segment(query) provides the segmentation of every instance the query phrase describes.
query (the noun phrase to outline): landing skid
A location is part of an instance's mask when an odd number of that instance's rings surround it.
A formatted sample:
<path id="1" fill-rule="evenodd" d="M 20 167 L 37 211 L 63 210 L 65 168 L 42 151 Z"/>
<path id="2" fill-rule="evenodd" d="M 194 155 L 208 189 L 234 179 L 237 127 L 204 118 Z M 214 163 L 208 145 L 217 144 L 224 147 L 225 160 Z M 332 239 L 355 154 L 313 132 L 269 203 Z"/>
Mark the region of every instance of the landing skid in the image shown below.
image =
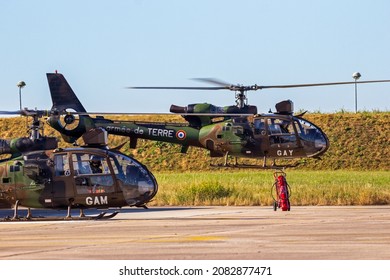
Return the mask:
<path id="1" fill-rule="evenodd" d="M 299 161 L 298 163 L 285 165 L 272 165 L 268 166 L 247 164 L 210 164 L 211 167 L 224 168 L 222 167 L 231 168 L 251 168 L 253 169 L 276 170 L 274 169 L 279 170 L 287 168 L 291 168 L 296 167 L 301 164 Z"/>
<path id="2" fill-rule="evenodd" d="M 41 217 L 43 216 L 35 217 L 20 217 L 15 219 L 11 217 L 7 217 L 0 219 L 0 222 L 18 222 L 39 221 L 73 221 L 94 220 L 107 220 L 113 218 L 120 212 L 116 211 L 108 215 L 106 212 L 101 212 L 100 214 L 94 215 L 89 216 L 89 215 L 74 217 L 61 217 L 57 216 L 53 217 Z"/>
<path id="3" fill-rule="evenodd" d="M 229 168 L 245 168 L 262 169 L 267 170 L 274 169 L 279 170 L 287 168 L 293 168 L 298 166 L 304 162 L 300 161 L 297 161 L 293 163 L 289 164 L 280 165 L 276 164 L 276 162 L 274 158 L 271 165 L 267 165 L 267 158 L 264 158 L 263 163 L 264 164 L 243 164 L 238 163 L 238 161 L 237 157 L 235 157 L 233 163 L 230 163 L 228 159 L 228 155 L 225 155 L 225 158 L 224 163 L 218 164 L 210 164 L 211 167 L 224 168 L 224 167 Z"/>

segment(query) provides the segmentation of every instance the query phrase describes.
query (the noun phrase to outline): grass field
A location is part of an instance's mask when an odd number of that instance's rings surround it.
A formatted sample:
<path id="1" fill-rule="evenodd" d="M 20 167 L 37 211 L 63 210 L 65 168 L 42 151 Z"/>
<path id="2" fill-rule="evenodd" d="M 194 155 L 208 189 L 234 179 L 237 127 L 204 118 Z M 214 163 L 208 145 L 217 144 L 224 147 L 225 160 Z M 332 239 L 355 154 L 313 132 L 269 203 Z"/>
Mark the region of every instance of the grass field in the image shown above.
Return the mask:
<path id="1" fill-rule="evenodd" d="M 159 191 L 155 199 L 150 205 L 189 205 L 235 205 L 243 206 L 272 205 L 275 195 L 273 171 L 267 171 L 247 170 L 243 171 L 221 170 L 223 171 L 205 172 L 171 173 L 163 172 L 155 174 L 159 184 Z M 310 171 L 292 170 L 287 172 L 287 180 L 291 189 L 290 205 L 373 205 L 390 204 L 390 172 L 386 171 Z"/>

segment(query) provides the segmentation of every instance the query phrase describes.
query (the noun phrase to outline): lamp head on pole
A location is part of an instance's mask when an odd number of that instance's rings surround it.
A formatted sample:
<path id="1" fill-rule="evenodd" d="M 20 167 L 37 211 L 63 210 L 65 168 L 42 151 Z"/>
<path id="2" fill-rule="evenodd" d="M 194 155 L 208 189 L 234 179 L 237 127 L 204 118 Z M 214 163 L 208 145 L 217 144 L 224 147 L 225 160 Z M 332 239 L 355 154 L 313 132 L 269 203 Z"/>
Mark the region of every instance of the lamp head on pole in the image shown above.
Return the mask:
<path id="1" fill-rule="evenodd" d="M 21 89 L 26 86 L 26 83 L 24 81 L 20 81 L 17 83 L 17 87 L 19 87 L 19 98 L 20 110 L 22 110 L 22 106 L 21 93 Z"/>
<path id="2" fill-rule="evenodd" d="M 354 72 L 352 76 L 355 81 L 359 79 L 361 76 L 362 75 L 358 72 Z"/>
<path id="3" fill-rule="evenodd" d="M 17 87 L 22 88 L 26 86 L 26 83 L 24 81 L 20 81 L 17 83 Z"/>

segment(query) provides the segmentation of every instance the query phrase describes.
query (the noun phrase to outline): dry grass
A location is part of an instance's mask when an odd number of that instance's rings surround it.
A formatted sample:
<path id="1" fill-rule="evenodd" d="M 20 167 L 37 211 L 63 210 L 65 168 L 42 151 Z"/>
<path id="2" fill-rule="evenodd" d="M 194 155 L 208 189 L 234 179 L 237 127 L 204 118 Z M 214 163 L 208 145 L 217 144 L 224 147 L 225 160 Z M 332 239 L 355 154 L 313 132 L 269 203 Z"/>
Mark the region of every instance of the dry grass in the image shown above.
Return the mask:
<path id="1" fill-rule="evenodd" d="M 368 112 L 352 113 L 340 112 L 332 114 L 305 114 L 306 118 L 321 127 L 328 136 L 330 141 L 330 148 L 321 161 L 309 160 L 305 164 L 298 169 L 313 170 L 340 170 L 344 169 L 363 170 L 390 170 L 390 147 L 389 143 L 390 127 L 390 112 Z M 127 144 L 122 148 L 122 152 L 133 156 L 156 172 L 165 171 L 198 171 L 211 170 L 209 152 L 204 149 L 190 147 L 187 154 L 180 154 L 180 146 L 167 143 L 148 141 L 140 139 L 136 149 L 130 149 Z M 0 138 L 8 138 L 26 136 L 28 122 L 25 117 L 0 119 Z M 182 117 L 175 115 L 169 116 L 165 115 L 161 116 L 150 115 L 148 116 L 109 116 L 108 119 L 125 120 L 178 122 L 183 122 Z M 125 137 L 109 135 L 110 147 L 117 146 L 130 139 Z M 44 130 L 47 135 L 60 137 L 58 133 L 46 125 Z M 70 145 L 62 142 L 60 146 Z"/>
<path id="2" fill-rule="evenodd" d="M 271 171 L 244 171 L 232 172 L 220 172 L 156 173 L 159 184 L 159 192 L 152 205 L 272 205 L 275 194 L 273 186 L 274 179 Z M 291 205 L 377 205 L 390 203 L 390 173 L 386 171 L 367 172 L 357 171 L 287 171 L 287 180 L 291 188 Z"/>

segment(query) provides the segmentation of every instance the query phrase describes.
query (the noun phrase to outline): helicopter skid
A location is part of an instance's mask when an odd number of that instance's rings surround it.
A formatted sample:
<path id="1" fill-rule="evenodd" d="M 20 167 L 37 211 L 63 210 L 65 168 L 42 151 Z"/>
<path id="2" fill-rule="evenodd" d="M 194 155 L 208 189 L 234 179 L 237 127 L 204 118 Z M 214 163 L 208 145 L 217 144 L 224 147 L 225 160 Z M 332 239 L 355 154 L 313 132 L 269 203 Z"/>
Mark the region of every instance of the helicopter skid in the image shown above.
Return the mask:
<path id="1" fill-rule="evenodd" d="M 267 170 L 274 169 L 278 169 L 278 170 L 287 168 L 291 168 L 296 167 L 301 164 L 301 162 L 297 162 L 295 163 L 284 165 L 275 165 L 277 164 L 269 165 L 270 166 L 266 165 L 246 164 L 210 164 L 211 167 L 224 168 L 222 167 L 233 168 L 243 168 L 262 169 Z"/>
<path id="2" fill-rule="evenodd" d="M 74 221 L 95 220 L 105 220 L 110 219 L 116 216 L 116 215 L 120 212 L 116 211 L 108 215 L 106 212 L 101 212 L 100 214 L 91 216 L 59 217 L 60 216 L 46 217 L 41 216 L 35 217 L 20 217 L 15 219 L 11 217 L 7 217 L 0 219 L 0 222 L 19 222 L 40 221 Z"/>

